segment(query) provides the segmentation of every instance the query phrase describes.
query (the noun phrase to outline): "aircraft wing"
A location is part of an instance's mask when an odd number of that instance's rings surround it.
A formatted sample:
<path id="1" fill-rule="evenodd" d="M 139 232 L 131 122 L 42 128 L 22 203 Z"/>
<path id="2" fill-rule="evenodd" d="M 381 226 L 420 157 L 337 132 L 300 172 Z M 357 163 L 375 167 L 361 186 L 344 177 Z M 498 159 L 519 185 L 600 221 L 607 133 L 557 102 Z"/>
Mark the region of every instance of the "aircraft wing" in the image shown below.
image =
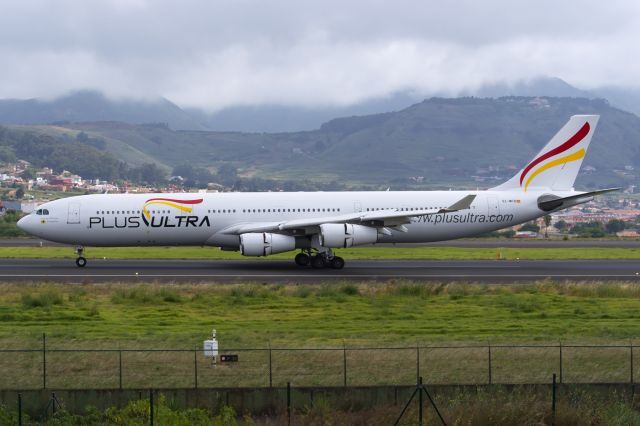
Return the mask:
<path id="1" fill-rule="evenodd" d="M 391 209 L 363 212 L 357 212 L 335 216 L 306 218 L 302 219 L 287 220 L 280 222 L 262 222 L 238 224 L 227 228 L 220 233 L 236 235 L 247 233 L 262 232 L 285 232 L 308 228 L 330 223 L 341 223 L 358 224 L 375 227 L 396 226 L 409 223 L 412 217 L 454 212 L 461 210 L 468 209 L 476 197 L 476 195 L 467 195 L 447 208 L 443 209 L 427 209 L 419 210 Z"/>

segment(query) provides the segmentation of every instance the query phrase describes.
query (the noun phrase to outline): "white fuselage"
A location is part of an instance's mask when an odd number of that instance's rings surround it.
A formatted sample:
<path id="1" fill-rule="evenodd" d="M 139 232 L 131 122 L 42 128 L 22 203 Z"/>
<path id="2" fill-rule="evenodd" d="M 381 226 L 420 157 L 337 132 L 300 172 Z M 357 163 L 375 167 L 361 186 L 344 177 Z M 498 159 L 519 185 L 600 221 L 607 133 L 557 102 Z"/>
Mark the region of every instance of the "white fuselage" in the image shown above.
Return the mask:
<path id="1" fill-rule="evenodd" d="M 470 194 L 477 195 L 470 208 L 454 212 L 413 217 L 404 232 L 393 228 L 389 235 L 380 235 L 378 242 L 389 243 L 413 243 L 438 241 L 473 236 L 525 222 L 546 214 L 537 205 L 537 198 L 546 193 L 533 190 L 528 192 L 516 191 L 418 191 L 235 193 L 116 194 L 89 195 L 66 198 L 46 203 L 39 207 L 40 214 L 33 213 L 20 220 L 20 226 L 29 233 L 48 240 L 77 245 L 98 246 L 160 246 L 173 245 L 194 246 L 211 245 L 237 250 L 239 244 L 239 236 L 220 232 L 232 226 L 247 223 L 276 222 L 306 218 L 329 217 L 347 213 L 394 209 L 405 211 L 431 209 L 443 209 Z M 148 201 L 156 199 L 199 200 L 197 204 L 179 205 Z M 560 192 L 555 195 L 570 196 L 579 192 Z"/>

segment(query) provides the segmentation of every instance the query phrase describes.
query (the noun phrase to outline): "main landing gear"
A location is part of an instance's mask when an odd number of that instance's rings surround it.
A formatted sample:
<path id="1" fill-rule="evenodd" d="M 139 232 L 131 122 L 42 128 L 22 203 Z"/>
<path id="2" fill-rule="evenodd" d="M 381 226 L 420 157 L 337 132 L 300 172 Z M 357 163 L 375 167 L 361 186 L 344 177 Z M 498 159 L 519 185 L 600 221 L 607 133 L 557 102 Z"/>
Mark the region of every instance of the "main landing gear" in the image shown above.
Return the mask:
<path id="1" fill-rule="evenodd" d="M 317 254 L 312 254 L 311 250 L 299 253 L 295 257 L 295 263 L 299 266 L 305 267 L 310 265 L 313 269 L 321 269 L 327 267 L 334 269 L 341 269 L 345 266 L 345 262 L 343 258 L 334 255 L 330 249 L 326 249 L 326 251 L 318 251 Z"/>
<path id="2" fill-rule="evenodd" d="M 85 267 L 87 263 L 87 259 L 83 256 L 84 252 L 84 247 L 79 245 L 80 246 L 76 246 L 75 250 L 75 254 L 77 255 L 76 261 L 75 262 L 78 267 Z"/>

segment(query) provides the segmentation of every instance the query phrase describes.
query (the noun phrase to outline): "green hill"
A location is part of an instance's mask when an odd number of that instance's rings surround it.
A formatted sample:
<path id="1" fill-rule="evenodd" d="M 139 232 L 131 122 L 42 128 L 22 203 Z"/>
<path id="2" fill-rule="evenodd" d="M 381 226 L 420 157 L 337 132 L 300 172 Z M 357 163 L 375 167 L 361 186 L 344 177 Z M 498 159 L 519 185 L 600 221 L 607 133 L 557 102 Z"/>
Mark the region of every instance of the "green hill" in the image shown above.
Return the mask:
<path id="1" fill-rule="evenodd" d="M 509 177 L 535 155 L 554 133 L 574 114 L 596 113 L 601 115 L 601 120 L 584 164 L 591 167 L 579 177 L 578 186 L 590 188 L 612 185 L 636 184 L 638 180 L 634 169 L 640 169 L 640 117 L 612 107 L 606 101 L 575 98 L 506 97 L 497 99 L 483 98 L 429 99 L 397 112 L 331 120 L 315 131 L 283 133 L 259 133 L 176 131 L 161 125 L 135 125 L 112 122 L 72 124 L 64 125 L 70 132 L 84 132 L 91 137 L 105 139 L 108 152 L 124 161 L 136 164 L 152 159 L 161 165 L 171 167 L 185 163 L 214 170 L 224 164 L 232 164 L 244 176 L 295 180 L 304 179 L 399 187 L 492 186 Z M 38 131 L 59 138 L 60 126 L 38 126 Z"/>

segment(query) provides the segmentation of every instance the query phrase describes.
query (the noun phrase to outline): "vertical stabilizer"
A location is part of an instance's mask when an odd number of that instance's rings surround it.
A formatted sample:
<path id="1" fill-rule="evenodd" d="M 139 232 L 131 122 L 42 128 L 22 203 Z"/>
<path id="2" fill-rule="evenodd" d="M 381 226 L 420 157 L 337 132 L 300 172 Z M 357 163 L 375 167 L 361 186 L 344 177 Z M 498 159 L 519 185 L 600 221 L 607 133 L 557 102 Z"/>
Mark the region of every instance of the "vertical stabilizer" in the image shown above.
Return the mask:
<path id="1" fill-rule="evenodd" d="M 574 115 L 534 158 L 527 165 L 508 181 L 492 189 L 495 190 L 510 190 L 521 189 L 525 191 L 536 189 L 547 189 L 560 191 L 572 189 L 599 119 L 599 115 Z"/>

